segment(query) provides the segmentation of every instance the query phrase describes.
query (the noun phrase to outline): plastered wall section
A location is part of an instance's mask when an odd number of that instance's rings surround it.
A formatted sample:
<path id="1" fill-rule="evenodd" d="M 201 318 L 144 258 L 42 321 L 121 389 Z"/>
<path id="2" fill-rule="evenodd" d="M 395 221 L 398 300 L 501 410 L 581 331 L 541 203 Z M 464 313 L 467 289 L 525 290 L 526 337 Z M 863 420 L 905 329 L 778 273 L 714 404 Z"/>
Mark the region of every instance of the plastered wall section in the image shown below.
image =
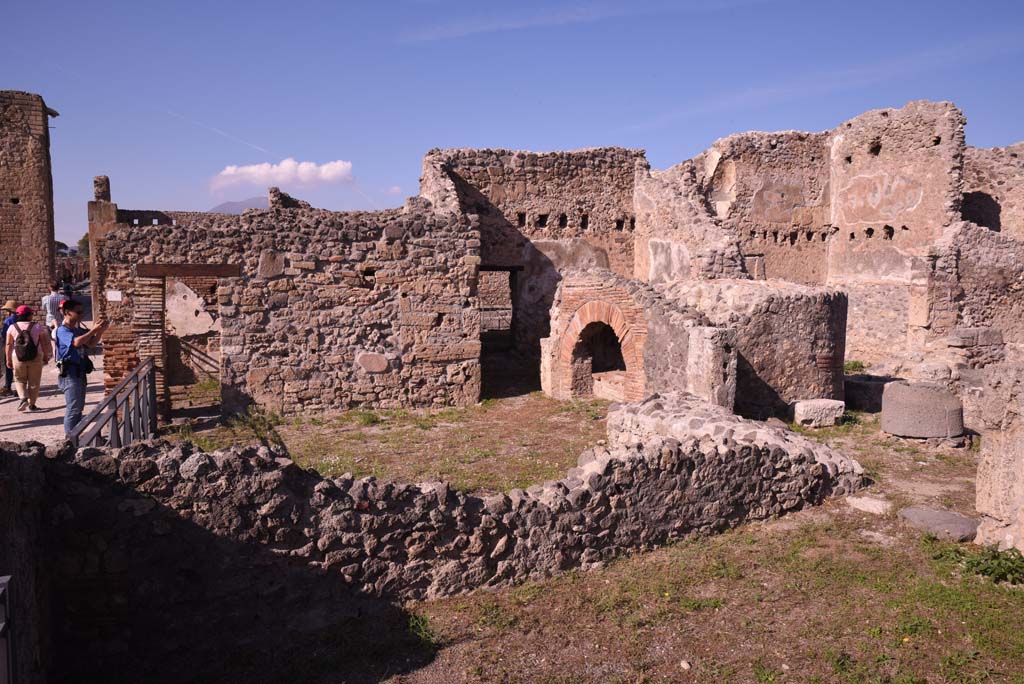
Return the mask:
<path id="1" fill-rule="evenodd" d="M 846 357 L 879 363 L 908 350 L 917 329 L 928 321 L 914 313 L 927 309 L 927 302 L 914 301 L 927 296 L 927 257 L 931 246 L 939 239 L 945 227 L 960 219 L 965 118 L 952 103 L 919 101 L 898 109 L 873 110 L 844 123 L 832 131 L 830 156 L 831 192 L 831 222 L 837 230 L 828 253 L 828 285 L 846 290 L 850 302 Z"/>
<path id="2" fill-rule="evenodd" d="M 783 132 L 751 132 L 733 135 L 717 141 L 712 147 L 693 161 L 701 194 L 708 209 L 726 227 L 734 231 L 739 240 L 748 272 L 756 279 L 781 279 L 804 284 L 821 284 L 825 282 L 827 269 L 827 242 L 831 235 L 830 218 L 829 133 Z"/>

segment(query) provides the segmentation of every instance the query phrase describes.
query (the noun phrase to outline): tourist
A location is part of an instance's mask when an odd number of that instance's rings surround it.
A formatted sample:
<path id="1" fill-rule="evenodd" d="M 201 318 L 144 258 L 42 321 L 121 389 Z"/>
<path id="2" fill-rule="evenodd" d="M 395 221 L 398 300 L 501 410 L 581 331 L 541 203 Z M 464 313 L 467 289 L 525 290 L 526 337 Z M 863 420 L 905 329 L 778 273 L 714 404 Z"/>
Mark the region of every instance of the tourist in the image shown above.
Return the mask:
<path id="1" fill-rule="evenodd" d="M 42 409 L 37 408 L 43 365 L 48 362 L 52 354 L 49 335 L 42 325 L 32 321 L 34 310 L 24 305 L 16 309 L 16 321 L 10 326 L 6 335 L 5 354 L 7 367 L 13 370 L 14 384 L 20 400 L 17 410 L 34 412 Z"/>
<path id="2" fill-rule="evenodd" d="M 62 317 L 60 310 L 60 304 L 66 297 L 60 293 L 60 283 L 57 281 L 52 281 L 50 285 L 50 293 L 42 298 L 42 310 L 45 315 L 45 323 L 48 329 L 52 332 L 60 324 Z"/>
<path id="3" fill-rule="evenodd" d="M 7 333 L 9 328 L 16 320 L 15 312 L 17 305 L 16 300 L 7 300 L 0 311 L 0 316 L 2 316 L 2 329 L 0 329 L 0 341 L 6 340 Z M 4 363 L 4 385 L 0 393 L 0 397 L 6 397 L 12 395 L 13 374 L 13 370 Z M 1 341 L 0 344 L 5 344 Z"/>
<path id="4" fill-rule="evenodd" d="M 110 323 L 102 320 L 91 332 L 84 328 L 81 321 L 83 308 L 82 302 L 69 299 L 62 304 L 63 321 L 56 331 L 57 349 L 56 356 L 59 370 L 58 385 L 65 395 L 66 405 L 64 424 L 65 434 L 69 435 L 76 425 L 80 422 L 84 408 L 88 373 L 92 371 L 92 363 L 88 357 L 87 349 L 97 346 Z"/>

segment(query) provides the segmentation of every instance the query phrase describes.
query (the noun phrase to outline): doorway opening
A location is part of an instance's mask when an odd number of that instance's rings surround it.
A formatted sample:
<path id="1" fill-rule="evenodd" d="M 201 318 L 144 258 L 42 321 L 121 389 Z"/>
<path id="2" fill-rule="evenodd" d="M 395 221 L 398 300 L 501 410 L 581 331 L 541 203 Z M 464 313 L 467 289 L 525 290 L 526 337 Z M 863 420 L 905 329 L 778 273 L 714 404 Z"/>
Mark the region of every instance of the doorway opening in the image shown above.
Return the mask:
<path id="1" fill-rule="evenodd" d="M 477 288 L 481 313 L 481 368 L 482 374 L 481 399 L 503 398 L 528 394 L 540 389 L 538 359 L 529 357 L 517 349 L 515 337 L 517 314 L 515 295 L 522 267 L 482 266 L 479 272 Z"/>
<path id="2" fill-rule="evenodd" d="M 166 386 L 169 408 L 175 417 L 205 418 L 219 416 L 221 403 L 221 325 L 217 295 L 218 277 L 205 276 L 167 276 L 165 283 L 164 316 Z"/>

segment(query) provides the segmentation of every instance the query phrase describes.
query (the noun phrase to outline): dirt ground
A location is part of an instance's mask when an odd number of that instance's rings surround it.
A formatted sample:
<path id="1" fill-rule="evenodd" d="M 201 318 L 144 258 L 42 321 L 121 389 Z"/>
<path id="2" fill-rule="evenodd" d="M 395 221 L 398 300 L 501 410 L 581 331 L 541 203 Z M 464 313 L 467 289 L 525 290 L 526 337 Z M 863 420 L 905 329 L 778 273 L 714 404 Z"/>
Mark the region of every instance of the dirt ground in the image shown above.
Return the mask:
<path id="1" fill-rule="evenodd" d="M 238 418 L 226 426 L 200 431 L 178 429 L 177 436 L 190 439 L 206 450 L 261 438 L 282 442 L 298 464 L 328 477 L 349 473 L 408 482 L 447 480 L 458 489 L 480 493 L 494 493 L 563 477 L 566 470 L 576 465 L 579 453 L 605 437 L 605 419 L 608 403 L 598 399 L 561 403 L 536 392 L 525 395 L 486 400 L 475 406 L 434 411 L 377 411 L 355 410 L 317 418 L 281 420 L 258 415 Z"/>
<path id="2" fill-rule="evenodd" d="M 862 415 L 837 428 L 801 431 L 855 456 L 875 482 L 863 493 L 892 503 L 891 512 L 880 516 L 856 510 L 843 498 L 769 522 L 752 524 L 716 537 L 689 540 L 613 562 L 600 570 L 570 573 L 541 582 L 405 606 L 409 627 L 417 645 L 390 649 L 370 681 L 357 671 L 309 674 L 309 681 L 340 682 L 384 681 L 393 684 L 476 682 L 576 684 L 670 682 L 721 683 L 816 682 L 899 684 L 999 682 L 1024 684 L 1024 589 L 999 583 L 965 570 L 964 561 L 980 554 L 976 547 L 940 542 L 904 524 L 895 511 L 912 503 L 973 514 L 976 448 L 938 448 L 881 434 L 875 416 Z M 469 491 L 494 491 L 559 477 L 583 448 L 604 437 L 605 402 L 559 403 L 535 393 L 485 401 L 479 406 L 433 413 L 356 411 L 314 421 L 237 425 L 191 436 L 219 444 L 275 432 L 302 464 L 329 475 L 348 471 L 414 481 L 442 477 Z"/>
<path id="3" fill-rule="evenodd" d="M 610 682 L 773 682 L 912 683 L 1024 682 L 1024 589 L 1003 585 L 964 571 L 960 556 L 972 556 L 972 547 L 940 542 L 906 526 L 894 513 L 901 505 L 920 504 L 971 513 L 976 453 L 969 449 L 934 448 L 881 434 L 875 417 L 862 415 L 855 424 L 819 431 L 814 436 L 857 456 L 877 482 L 864 492 L 896 504 L 887 516 L 856 511 L 843 498 L 773 521 L 749 525 L 717 537 L 688 540 L 659 550 L 621 559 L 598 571 L 571 573 L 542 582 L 406 607 L 424 619 L 438 647 L 434 661 L 414 672 L 385 680 L 393 684 L 448 682 L 546 682 L 563 684 Z"/>

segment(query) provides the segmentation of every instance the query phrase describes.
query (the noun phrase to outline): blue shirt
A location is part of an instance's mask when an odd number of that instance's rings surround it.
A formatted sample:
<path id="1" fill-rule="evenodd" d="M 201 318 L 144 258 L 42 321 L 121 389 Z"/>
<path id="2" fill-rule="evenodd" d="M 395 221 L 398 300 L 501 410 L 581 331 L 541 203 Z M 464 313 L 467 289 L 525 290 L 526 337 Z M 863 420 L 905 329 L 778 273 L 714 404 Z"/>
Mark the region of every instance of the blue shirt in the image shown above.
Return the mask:
<path id="1" fill-rule="evenodd" d="M 8 329 L 15 323 L 17 318 L 15 314 L 11 314 L 10 316 L 3 320 L 2 329 L 0 332 L 0 337 L 6 344 Z"/>
<path id="2" fill-rule="evenodd" d="M 57 328 L 56 335 L 57 348 L 56 355 L 56 361 L 67 361 L 73 364 L 80 364 L 82 360 L 82 353 L 78 347 L 73 346 L 74 339 L 88 332 L 82 327 L 77 327 L 73 329 L 62 324 Z"/>

